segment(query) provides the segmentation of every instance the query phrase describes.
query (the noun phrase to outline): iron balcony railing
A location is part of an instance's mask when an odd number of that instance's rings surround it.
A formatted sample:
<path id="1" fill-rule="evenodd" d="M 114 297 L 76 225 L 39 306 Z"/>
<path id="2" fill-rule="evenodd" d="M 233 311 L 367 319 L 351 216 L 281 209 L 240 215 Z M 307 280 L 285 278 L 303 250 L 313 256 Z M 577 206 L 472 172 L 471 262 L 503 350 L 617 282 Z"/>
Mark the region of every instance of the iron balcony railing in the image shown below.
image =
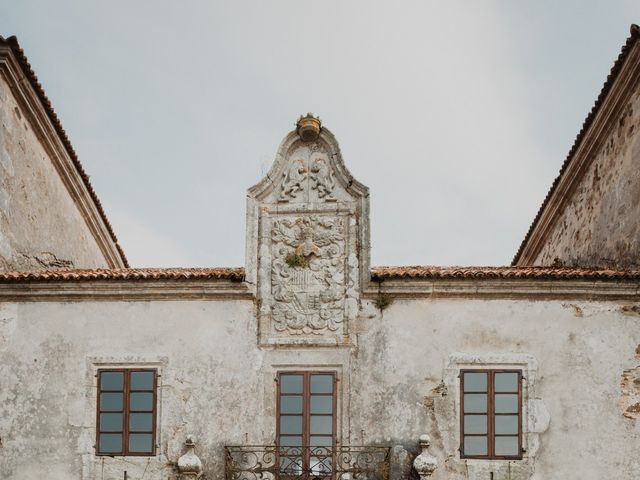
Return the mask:
<path id="1" fill-rule="evenodd" d="M 390 447 L 368 446 L 353 446 L 315 447 L 308 446 L 298 447 L 280 447 L 272 446 L 225 446 L 225 480 L 345 480 L 349 479 L 372 480 L 389 480 L 390 460 Z"/>

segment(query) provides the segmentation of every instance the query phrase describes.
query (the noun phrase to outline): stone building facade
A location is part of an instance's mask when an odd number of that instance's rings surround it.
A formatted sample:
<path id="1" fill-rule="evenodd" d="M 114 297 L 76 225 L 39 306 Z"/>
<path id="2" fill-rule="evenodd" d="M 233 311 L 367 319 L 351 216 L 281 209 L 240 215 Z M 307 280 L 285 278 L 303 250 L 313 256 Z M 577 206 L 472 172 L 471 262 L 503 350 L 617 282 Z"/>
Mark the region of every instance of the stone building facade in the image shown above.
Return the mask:
<path id="1" fill-rule="evenodd" d="M 2 162 L 18 173 L 2 185 L 9 201 L 26 173 L 18 167 L 37 157 L 42 169 L 56 165 L 53 157 L 38 153 L 45 139 L 26 135 L 35 128 L 16 115 L 18 90 L 9 83 L 10 72 L 29 81 L 19 83 L 52 126 L 50 132 L 73 168 L 64 174 L 58 171 L 24 203 L 3 203 L 3 219 L 22 207 L 37 210 L 44 195 L 55 200 L 49 216 L 65 210 L 79 230 L 77 251 L 55 241 L 38 221 L 13 234 L 19 222 L 3 224 L 3 236 L 14 235 L 13 251 L 45 251 L 74 263 L 60 268 L 10 262 L 0 274 L 0 477 L 12 480 L 37 478 L 91 480 L 408 479 L 487 480 L 640 478 L 640 272 L 626 267 L 638 264 L 632 247 L 608 251 L 606 265 L 572 266 L 550 247 L 578 259 L 582 244 L 566 247 L 568 237 L 549 234 L 536 256 L 560 258 L 554 266 L 538 260 L 509 267 L 370 267 L 369 192 L 347 169 L 334 135 L 313 116 L 302 117 L 280 146 L 270 173 L 247 193 L 247 258 L 245 268 L 128 269 L 98 204 L 44 96 L 14 39 L 0 40 L 3 123 Z M 611 210 L 628 230 L 611 232 L 624 239 L 637 228 L 634 201 L 637 128 L 630 129 L 635 114 L 624 114 L 613 123 L 624 125 L 624 141 L 606 153 L 617 168 L 597 167 L 601 205 L 619 197 L 626 206 Z M 592 116 L 597 120 L 640 51 L 640 34 L 635 26 Z M 589 241 L 604 237 L 605 222 L 571 213 L 581 201 L 576 200 L 555 216 L 570 216 L 593 232 Z M 554 203 L 547 200 L 525 243 L 537 239 L 535 230 Z M 69 185 L 84 185 L 85 208 L 76 199 Z M 19 151 L 21 138 L 29 138 L 31 157 Z M 572 171 L 573 155 L 560 174 L 560 184 Z M 638 98 L 637 80 L 631 88 L 630 98 Z M 63 180 L 78 175 L 80 183 Z"/>

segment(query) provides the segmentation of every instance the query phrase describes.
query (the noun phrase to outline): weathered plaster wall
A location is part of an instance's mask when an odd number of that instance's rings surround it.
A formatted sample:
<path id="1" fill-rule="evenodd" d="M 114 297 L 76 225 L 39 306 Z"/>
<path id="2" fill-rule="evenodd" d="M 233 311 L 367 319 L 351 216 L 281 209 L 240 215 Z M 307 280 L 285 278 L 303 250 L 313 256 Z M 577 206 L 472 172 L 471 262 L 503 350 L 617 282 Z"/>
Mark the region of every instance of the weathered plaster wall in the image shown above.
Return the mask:
<path id="1" fill-rule="evenodd" d="M 572 266 L 609 266 L 635 268 L 640 267 L 640 174 L 640 92 L 636 92 L 628 103 L 622 116 L 609 134 L 559 218 L 534 263 L 538 265 L 550 265 L 557 263 Z"/>
<path id="2" fill-rule="evenodd" d="M 543 301 L 441 299 L 437 300 L 397 300 L 381 314 L 370 304 L 353 327 L 359 344 L 354 348 L 258 348 L 254 304 L 250 301 L 168 301 L 140 302 L 108 301 L 3 303 L 0 310 L 0 478 L 11 480 L 30 478 L 119 480 L 123 478 L 153 480 L 174 478 L 172 464 L 180 456 L 185 435 L 193 433 L 209 480 L 223 478 L 222 447 L 226 444 L 272 444 L 275 430 L 275 371 L 291 368 L 336 369 L 340 381 L 339 428 L 343 444 L 401 445 L 413 455 L 419 434 L 430 432 L 440 465 L 434 478 L 487 480 L 520 479 L 640 479 L 637 449 L 640 442 L 640 422 L 627 411 L 638 389 L 636 349 L 640 343 L 640 316 L 619 303 Z M 522 462 L 460 461 L 457 452 L 457 368 L 479 362 L 497 365 L 520 363 L 527 377 L 525 423 L 527 454 Z M 156 457 L 98 458 L 94 456 L 96 389 L 95 370 L 102 365 L 156 366 L 160 370 L 159 453 Z"/>
<path id="3" fill-rule="evenodd" d="M 0 270 L 5 271 L 65 267 L 91 268 L 108 266 L 101 251 L 53 164 L 17 102 L 4 78 L 0 76 Z"/>

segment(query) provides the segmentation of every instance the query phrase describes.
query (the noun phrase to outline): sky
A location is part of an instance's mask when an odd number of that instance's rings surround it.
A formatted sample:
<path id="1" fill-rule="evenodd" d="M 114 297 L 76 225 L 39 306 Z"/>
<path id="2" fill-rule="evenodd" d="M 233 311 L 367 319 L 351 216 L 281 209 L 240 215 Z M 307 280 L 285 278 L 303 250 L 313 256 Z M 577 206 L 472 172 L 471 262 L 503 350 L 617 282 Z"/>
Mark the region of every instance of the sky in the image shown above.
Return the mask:
<path id="1" fill-rule="evenodd" d="M 346 165 L 354 176 L 370 188 L 372 265 L 507 265 L 515 254 L 624 43 L 631 23 L 640 23 L 640 3 L 636 0 L 436 1 L 284 0 L 182 1 L 0 0 L 0 35 L 16 34 L 86 169 L 132 267 L 244 266 L 246 190 L 268 172 L 279 144 L 301 113 L 314 112 L 338 139 Z"/>

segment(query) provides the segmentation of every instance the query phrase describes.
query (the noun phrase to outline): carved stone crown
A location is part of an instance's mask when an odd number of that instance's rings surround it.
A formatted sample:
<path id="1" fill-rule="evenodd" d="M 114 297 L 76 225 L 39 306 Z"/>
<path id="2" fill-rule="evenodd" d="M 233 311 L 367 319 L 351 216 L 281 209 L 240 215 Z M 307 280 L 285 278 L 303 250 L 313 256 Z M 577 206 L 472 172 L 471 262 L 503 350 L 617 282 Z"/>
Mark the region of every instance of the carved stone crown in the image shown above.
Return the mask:
<path id="1" fill-rule="evenodd" d="M 305 142 L 309 142 L 314 141 L 318 138 L 321 128 L 321 120 L 309 113 L 305 116 L 301 116 L 298 120 L 297 125 L 297 132 L 301 139 Z"/>
<path id="2" fill-rule="evenodd" d="M 309 114 L 299 119 L 296 130 L 287 135 L 280 146 L 272 169 L 258 184 L 248 190 L 247 211 L 247 246 L 246 279 L 253 286 L 257 298 L 260 341 L 263 345 L 285 344 L 318 345 L 352 344 L 349 324 L 358 314 L 360 307 L 360 292 L 369 275 L 369 206 L 368 189 L 354 179 L 345 166 L 336 140 L 329 130 L 321 126 L 320 120 Z"/>

